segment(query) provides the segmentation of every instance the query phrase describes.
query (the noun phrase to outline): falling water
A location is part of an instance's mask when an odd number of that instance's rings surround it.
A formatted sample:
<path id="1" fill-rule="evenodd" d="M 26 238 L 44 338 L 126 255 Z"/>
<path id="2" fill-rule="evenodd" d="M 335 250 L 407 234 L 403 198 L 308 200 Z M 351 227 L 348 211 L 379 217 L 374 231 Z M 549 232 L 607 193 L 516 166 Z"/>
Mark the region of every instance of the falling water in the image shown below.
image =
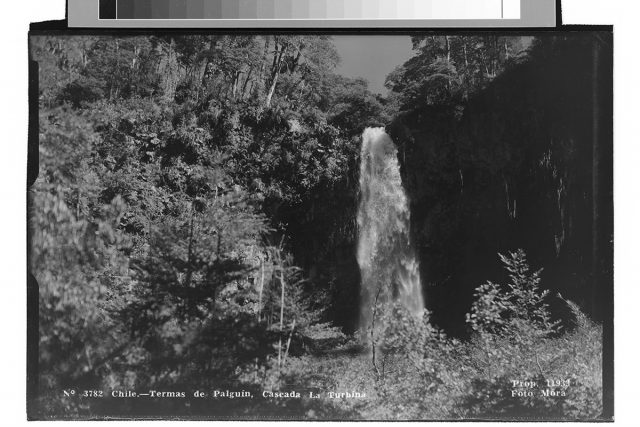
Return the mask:
<path id="1" fill-rule="evenodd" d="M 396 147 L 383 128 L 368 128 L 363 132 L 361 155 L 360 187 L 361 197 L 358 215 L 359 240 L 357 257 L 361 273 L 361 330 L 365 330 L 371 325 L 374 305 L 394 301 L 399 302 L 410 312 L 418 316 L 422 314 L 424 307 L 418 263 L 410 239 L 409 229 L 410 223 L 410 214 L 407 197 L 402 186 Z"/>

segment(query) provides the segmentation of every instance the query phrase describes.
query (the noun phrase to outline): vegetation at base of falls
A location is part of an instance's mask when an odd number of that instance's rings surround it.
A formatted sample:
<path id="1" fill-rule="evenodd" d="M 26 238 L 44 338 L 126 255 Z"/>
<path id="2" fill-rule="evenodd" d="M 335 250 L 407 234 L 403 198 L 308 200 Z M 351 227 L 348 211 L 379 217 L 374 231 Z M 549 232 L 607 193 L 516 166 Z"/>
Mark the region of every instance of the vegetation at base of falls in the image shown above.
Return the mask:
<path id="1" fill-rule="evenodd" d="M 364 81 L 334 74 L 338 56 L 328 36 L 179 36 L 156 37 L 32 36 L 31 53 L 40 66 L 40 176 L 31 191 L 31 270 L 39 284 L 39 396 L 34 417 L 163 416 L 256 417 L 258 413 L 296 419 L 386 419 L 484 417 L 521 414 L 588 419 L 598 415 L 601 330 L 568 301 L 577 321 L 567 331 L 539 334 L 551 325 L 539 276 L 529 274 L 519 252 L 502 261 L 520 260 L 511 287 L 489 284 L 479 288 L 469 313 L 472 337 L 461 341 L 445 337 L 430 314 L 416 321 L 399 307 L 390 307 L 380 316 L 379 357 L 374 366 L 367 349 L 350 334 L 358 309 L 359 278 L 355 254 L 359 135 L 365 126 L 390 122 L 396 115 L 443 103 L 459 113 L 471 96 L 486 89 L 500 73 L 511 66 L 522 40 L 482 37 L 414 37 L 415 57 L 388 78 L 392 93 L 387 99 L 369 92 Z M 163 399 L 66 399 L 62 390 L 147 391 L 244 390 L 260 397 L 263 390 L 357 391 L 367 394 L 366 399 L 223 400 Z M 511 399 L 509 384 L 514 379 L 543 381 L 542 377 L 571 379 L 567 397 L 556 399 Z M 418 150 L 414 161 L 447 169 L 446 155 L 427 161 Z M 432 168 L 433 175 L 442 176 L 442 169 Z"/>
<path id="2" fill-rule="evenodd" d="M 466 341 L 449 338 L 430 324 L 429 312 L 421 319 L 416 319 L 399 307 L 390 308 L 390 317 L 380 319 L 379 333 L 380 343 L 376 358 L 371 352 L 361 352 L 355 356 L 348 351 L 352 343 L 321 357 L 305 356 L 292 360 L 285 373 L 286 382 L 315 390 L 338 391 L 365 394 L 366 398 L 340 399 L 339 407 L 362 418 L 371 420 L 466 419 L 593 420 L 600 416 L 602 409 L 602 328 L 588 319 L 573 302 L 564 301 L 572 312 L 572 319 L 561 326 L 558 322 L 551 321 L 547 293 L 539 289 L 540 280 L 537 272 L 530 272 L 524 252 L 519 251 L 501 257 L 504 268 L 512 275 L 509 283 L 478 286 L 473 309 L 468 315 L 468 323 L 474 332 Z M 522 384 L 536 382 L 536 387 L 528 388 Z M 336 402 L 332 399 L 327 399 L 329 404 Z"/>

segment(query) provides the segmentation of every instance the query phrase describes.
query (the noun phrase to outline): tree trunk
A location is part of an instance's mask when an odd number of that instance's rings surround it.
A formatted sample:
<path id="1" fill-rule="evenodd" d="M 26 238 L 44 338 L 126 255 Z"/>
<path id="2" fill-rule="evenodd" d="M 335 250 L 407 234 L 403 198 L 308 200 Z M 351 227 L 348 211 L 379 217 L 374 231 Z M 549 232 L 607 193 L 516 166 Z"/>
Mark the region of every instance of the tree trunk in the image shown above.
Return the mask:
<path id="1" fill-rule="evenodd" d="M 267 108 L 271 106 L 271 103 L 281 71 L 282 62 L 283 58 L 286 53 L 288 47 L 285 43 L 279 52 L 274 57 L 274 66 L 272 70 L 272 74 L 270 87 L 267 96 L 265 104 Z"/>
<path id="2" fill-rule="evenodd" d="M 376 354 L 376 349 L 377 345 L 375 337 L 375 327 L 377 312 L 379 298 L 382 290 L 381 285 L 378 289 L 374 302 L 370 336 L 371 336 L 372 358 L 372 362 L 374 373 L 376 377 L 376 381 L 380 380 L 381 376 L 380 371 L 377 365 Z"/>
<path id="3" fill-rule="evenodd" d="M 234 75 L 232 87 L 232 97 L 234 100 L 236 99 L 238 86 L 239 80 L 241 73 L 240 71 L 236 71 Z"/>
<path id="4" fill-rule="evenodd" d="M 166 62 L 165 71 L 166 72 L 162 73 L 164 81 L 164 95 L 165 99 L 170 100 L 175 97 L 176 82 L 177 78 L 175 74 L 177 70 L 175 69 L 174 64 L 175 58 L 173 46 L 174 46 L 174 41 L 172 37 L 167 46 L 167 57 Z"/>
<path id="5" fill-rule="evenodd" d="M 241 99 L 245 99 L 246 95 L 246 91 L 248 84 L 251 79 L 254 70 L 254 66 L 252 65 L 249 70 L 247 74 L 247 76 L 242 87 L 241 94 Z"/>
<path id="6" fill-rule="evenodd" d="M 451 55 L 450 40 L 449 36 L 445 36 L 445 47 L 447 62 L 450 63 L 451 61 Z"/>
<path id="7" fill-rule="evenodd" d="M 280 73 L 278 72 L 273 80 L 266 98 L 265 105 L 267 108 L 271 106 L 272 99 L 277 83 L 278 78 Z"/>
<path id="8" fill-rule="evenodd" d="M 261 276 L 259 292 L 258 311 L 258 321 L 260 322 L 261 320 L 262 300 L 264 285 L 264 262 L 265 261 L 261 260 Z"/>
<path id="9" fill-rule="evenodd" d="M 270 44 L 270 39 L 267 37 L 265 40 L 265 44 L 262 58 L 257 79 L 258 84 L 263 84 L 263 80 L 267 61 Z M 252 82 L 251 91 L 249 92 L 251 95 L 253 89 L 255 86 Z"/>
<path id="10" fill-rule="evenodd" d="M 284 317 L 285 291 L 284 268 L 284 264 L 280 258 L 280 270 L 281 292 L 281 296 L 280 319 L 280 328 L 279 326 L 280 334 L 279 342 L 278 359 L 278 363 L 279 369 L 281 366 L 282 341 L 283 323 Z"/>
<path id="11" fill-rule="evenodd" d="M 285 353 L 283 361 L 283 367 L 286 363 L 286 359 L 287 361 L 290 346 L 293 334 L 295 329 L 296 321 L 294 318 L 292 325 L 290 334 L 288 339 Z"/>
<path id="12" fill-rule="evenodd" d="M 465 66 L 468 70 L 469 65 L 468 58 L 467 45 L 465 40 L 463 43 L 463 50 L 464 56 Z"/>

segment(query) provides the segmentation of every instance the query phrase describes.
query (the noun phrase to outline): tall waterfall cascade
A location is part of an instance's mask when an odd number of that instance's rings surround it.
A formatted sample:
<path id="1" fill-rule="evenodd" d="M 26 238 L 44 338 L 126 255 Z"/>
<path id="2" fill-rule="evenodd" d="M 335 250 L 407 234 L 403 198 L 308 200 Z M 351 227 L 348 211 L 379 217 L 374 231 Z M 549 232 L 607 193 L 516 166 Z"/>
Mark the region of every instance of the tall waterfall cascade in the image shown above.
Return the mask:
<path id="1" fill-rule="evenodd" d="M 402 185 L 397 148 L 383 128 L 367 128 L 364 132 L 362 138 L 360 180 L 360 202 L 358 214 L 358 242 L 357 257 L 361 274 L 361 305 L 360 328 L 365 332 L 372 324 L 375 304 L 399 303 L 415 316 L 421 316 L 424 309 L 419 266 L 410 237 L 410 213 L 407 196 Z"/>

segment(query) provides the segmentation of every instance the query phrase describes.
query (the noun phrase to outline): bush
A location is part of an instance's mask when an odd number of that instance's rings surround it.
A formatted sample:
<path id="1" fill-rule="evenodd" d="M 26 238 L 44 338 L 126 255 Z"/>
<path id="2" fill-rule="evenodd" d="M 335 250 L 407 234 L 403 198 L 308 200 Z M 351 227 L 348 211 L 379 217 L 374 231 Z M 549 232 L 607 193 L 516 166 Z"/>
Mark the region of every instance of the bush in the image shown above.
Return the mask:
<path id="1" fill-rule="evenodd" d="M 512 282 L 502 287 L 490 281 L 476 289 L 475 295 L 476 299 L 471 308 L 471 312 L 467 314 L 467 321 L 474 331 L 482 333 L 496 333 L 509 335 L 523 339 L 535 339 L 535 337 L 544 337 L 559 331 L 560 321 L 552 322 L 549 307 L 546 301 L 549 291 L 540 289 L 540 274 L 542 270 L 531 272 L 523 249 L 505 255 L 498 254 Z"/>
<path id="2" fill-rule="evenodd" d="M 520 250 L 500 257 L 512 281 L 503 287 L 489 281 L 476 289 L 476 298 L 466 319 L 475 333 L 468 346 L 464 364 L 471 367 L 470 382 L 461 402 L 466 417 L 476 418 L 553 419 L 572 419 L 587 420 L 597 418 L 602 410 L 602 332 L 600 327 L 589 320 L 573 302 L 565 301 L 575 317 L 575 327 L 570 333 L 560 334 L 560 321 L 552 321 L 547 299 L 549 291 L 540 289 L 540 271 L 531 272 L 524 251 Z M 534 382 L 538 385 L 527 390 L 532 394 L 514 396 L 512 392 L 526 390 L 512 384 L 517 380 Z M 565 380 L 566 386 L 550 386 L 548 381 Z M 548 389 L 557 392 L 558 396 L 548 396 Z"/>

